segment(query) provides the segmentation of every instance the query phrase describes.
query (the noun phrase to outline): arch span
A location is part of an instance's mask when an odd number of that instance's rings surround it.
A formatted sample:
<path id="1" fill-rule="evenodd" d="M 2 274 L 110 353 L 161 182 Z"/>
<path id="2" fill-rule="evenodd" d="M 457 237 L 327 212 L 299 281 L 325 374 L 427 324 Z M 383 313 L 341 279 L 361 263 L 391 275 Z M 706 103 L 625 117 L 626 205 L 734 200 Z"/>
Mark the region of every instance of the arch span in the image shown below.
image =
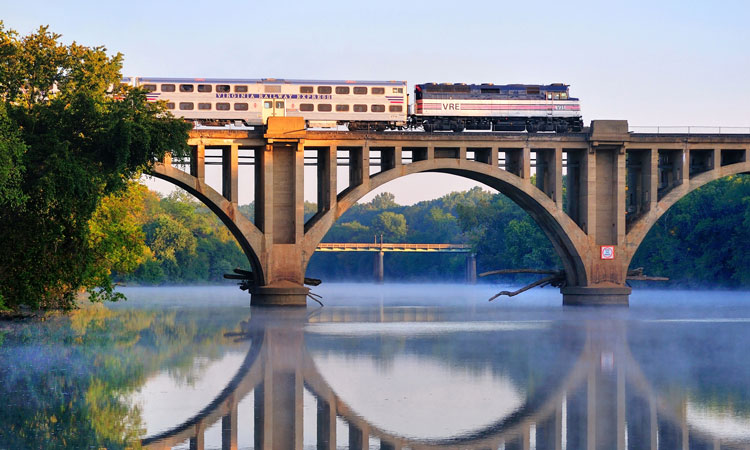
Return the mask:
<path id="1" fill-rule="evenodd" d="M 229 201 L 215 190 L 199 179 L 168 164 L 156 163 L 148 174 L 171 183 L 185 190 L 195 197 L 215 213 L 236 239 L 248 259 L 256 276 L 256 282 L 264 285 L 265 279 L 264 271 L 259 257 L 262 247 L 262 234 L 252 222 L 239 212 L 237 204 Z"/>
<path id="2" fill-rule="evenodd" d="M 673 189 L 668 193 L 650 210 L 635 222 L 626 236 L 627 262 L 626 267 L 629 266 L 632 259 L 648 233 L 665 213 L 686 196 L 697 189 L 709 183 L 731 176 L 741 174 L 750 174 L 750 161 L 725 166 L 696 175 L 686 183 Z"/>
<path id="3" fill-rule="evenodd" d="M 333 207 L 315 221 L 306 233 L 306 254 L 311 256 L 317 246 L 336 221 L 363 196 L 391 181 L 412 174 L 429 172 L 450 174 L 474 180 L 492 188 L 506 196 L 518 205 L 532 217 L 552 243 L 563 264 L 569 285 L 586 285 L 587 279 L 584 258 L 587 249 L 583 245 L 589 242 L 579 226 L 547 195 L 528 181 L 499 168 L 481 162 L 456 160 L 447 158 L 415 162 L 375 174 L 358 186 L 343 192 Z M 310 257 L 303 262 L 306 267 Z"/>

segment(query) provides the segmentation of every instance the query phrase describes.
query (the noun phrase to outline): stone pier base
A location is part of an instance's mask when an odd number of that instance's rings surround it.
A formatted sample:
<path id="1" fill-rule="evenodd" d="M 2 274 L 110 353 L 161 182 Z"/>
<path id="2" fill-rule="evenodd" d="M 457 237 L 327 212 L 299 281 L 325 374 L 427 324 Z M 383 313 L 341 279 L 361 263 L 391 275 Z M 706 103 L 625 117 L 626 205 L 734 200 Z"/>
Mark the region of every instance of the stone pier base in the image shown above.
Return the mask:
<path id="1" fill-rule="evenodd" d="M 629 296 L 632 290 L 629 286 L 600 286 L 582 287 L 572 286 L 562 288 L 561 292 L 563 295 L 563 305 L 572 306 L 629 306 Z"/>
<path id="2" fill-rule="evenodd" d="M 305 307 L 307 304 L 307 295 L 310 291 L 309 288 L 291 282 L 284 281 L 266 286 L 261 286 L 251 289 L 251 306 L 300 306 Z"/>

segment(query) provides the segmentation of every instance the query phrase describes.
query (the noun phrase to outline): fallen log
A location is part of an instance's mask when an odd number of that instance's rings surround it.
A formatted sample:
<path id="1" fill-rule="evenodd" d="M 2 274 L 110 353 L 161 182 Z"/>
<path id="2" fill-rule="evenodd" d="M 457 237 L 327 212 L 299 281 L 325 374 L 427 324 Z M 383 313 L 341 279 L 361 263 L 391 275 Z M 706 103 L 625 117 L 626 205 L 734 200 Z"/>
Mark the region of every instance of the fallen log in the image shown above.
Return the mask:
<path id="1" fill-rule="evenodd" d="M 559 273 L 546 277 L 529 284 L 515 291 L 502 291 L 496 294 L 487 301 L 492 301 L 497 298 L 501 296 L 506 295 L 509 297 L 515 296 L 532 288 L 539 286 L 543 287 L 547 285 L 561 285 L 564 281 L 564 276 Z"/>

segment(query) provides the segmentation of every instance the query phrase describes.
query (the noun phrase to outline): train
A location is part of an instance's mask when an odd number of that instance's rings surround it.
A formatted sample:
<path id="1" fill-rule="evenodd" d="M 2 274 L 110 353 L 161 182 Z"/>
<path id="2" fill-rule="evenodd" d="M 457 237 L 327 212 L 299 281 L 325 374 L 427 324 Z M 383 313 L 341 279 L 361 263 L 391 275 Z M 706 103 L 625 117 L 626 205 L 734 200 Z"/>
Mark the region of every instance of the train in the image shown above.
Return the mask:
<path id="1" fill-rule="evenodd" d="M 583 126 L 579 99 L 570 96 L 569 85 L 558 83 L 545 85 L 533 84 L 510 84 L 506 85 L 484 84 L 425 83 L 414 85 L 414 104 L 410 107 L 406 81 L 304 80 L 267 78 L 257 79 L 179 78 L 128 77 L 121 82 L 145 90 L 149 101 L 164 101 L 168 110 L 176 116 L 204 125 L 242 124 L 248 126 L 263 126 L 271 116 L 304 117 L 309 128 L 334 128 L 345 125 L 349 131 L 369 130 L 378 131 L 413 129 L 460 132 L 464 130 L 550 132 L 580 132 Z"/>

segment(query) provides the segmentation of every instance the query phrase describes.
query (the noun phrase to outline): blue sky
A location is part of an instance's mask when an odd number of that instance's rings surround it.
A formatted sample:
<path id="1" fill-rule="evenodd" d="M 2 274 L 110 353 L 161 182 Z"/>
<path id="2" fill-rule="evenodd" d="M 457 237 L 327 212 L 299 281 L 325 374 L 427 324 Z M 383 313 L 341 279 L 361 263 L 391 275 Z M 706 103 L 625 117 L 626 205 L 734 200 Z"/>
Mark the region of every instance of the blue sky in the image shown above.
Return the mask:
<path id="1" fill-rule="evenodd" d="M 23 35 L 46 23 L 66 41 L 104 46 L 125 55 L 124 74 L 142 76 L 320 78 L 406 80 L 411 84 L 418 82 L 570 83 L 571 94 L 581 99 L 584 119 L 627 119 L 631 125 L 698 125 L 750 127 L 750 2 L 642 1 L 614 2 L 575 1 L 495 2 L 392 1 L 364 2 L 326 1 L 307 2 L 191 1 L 132 1 L 113 4 L 97 1 L 35 1 L 30 3 L 2 0 L 0 19 Z M 399 201 L 410 203 L 418 199 L 409 178 L 385 188 L 396 192 Z M 462 188 L 471 184 L 454 182 L 452 178 L 445 189 Z"/>

